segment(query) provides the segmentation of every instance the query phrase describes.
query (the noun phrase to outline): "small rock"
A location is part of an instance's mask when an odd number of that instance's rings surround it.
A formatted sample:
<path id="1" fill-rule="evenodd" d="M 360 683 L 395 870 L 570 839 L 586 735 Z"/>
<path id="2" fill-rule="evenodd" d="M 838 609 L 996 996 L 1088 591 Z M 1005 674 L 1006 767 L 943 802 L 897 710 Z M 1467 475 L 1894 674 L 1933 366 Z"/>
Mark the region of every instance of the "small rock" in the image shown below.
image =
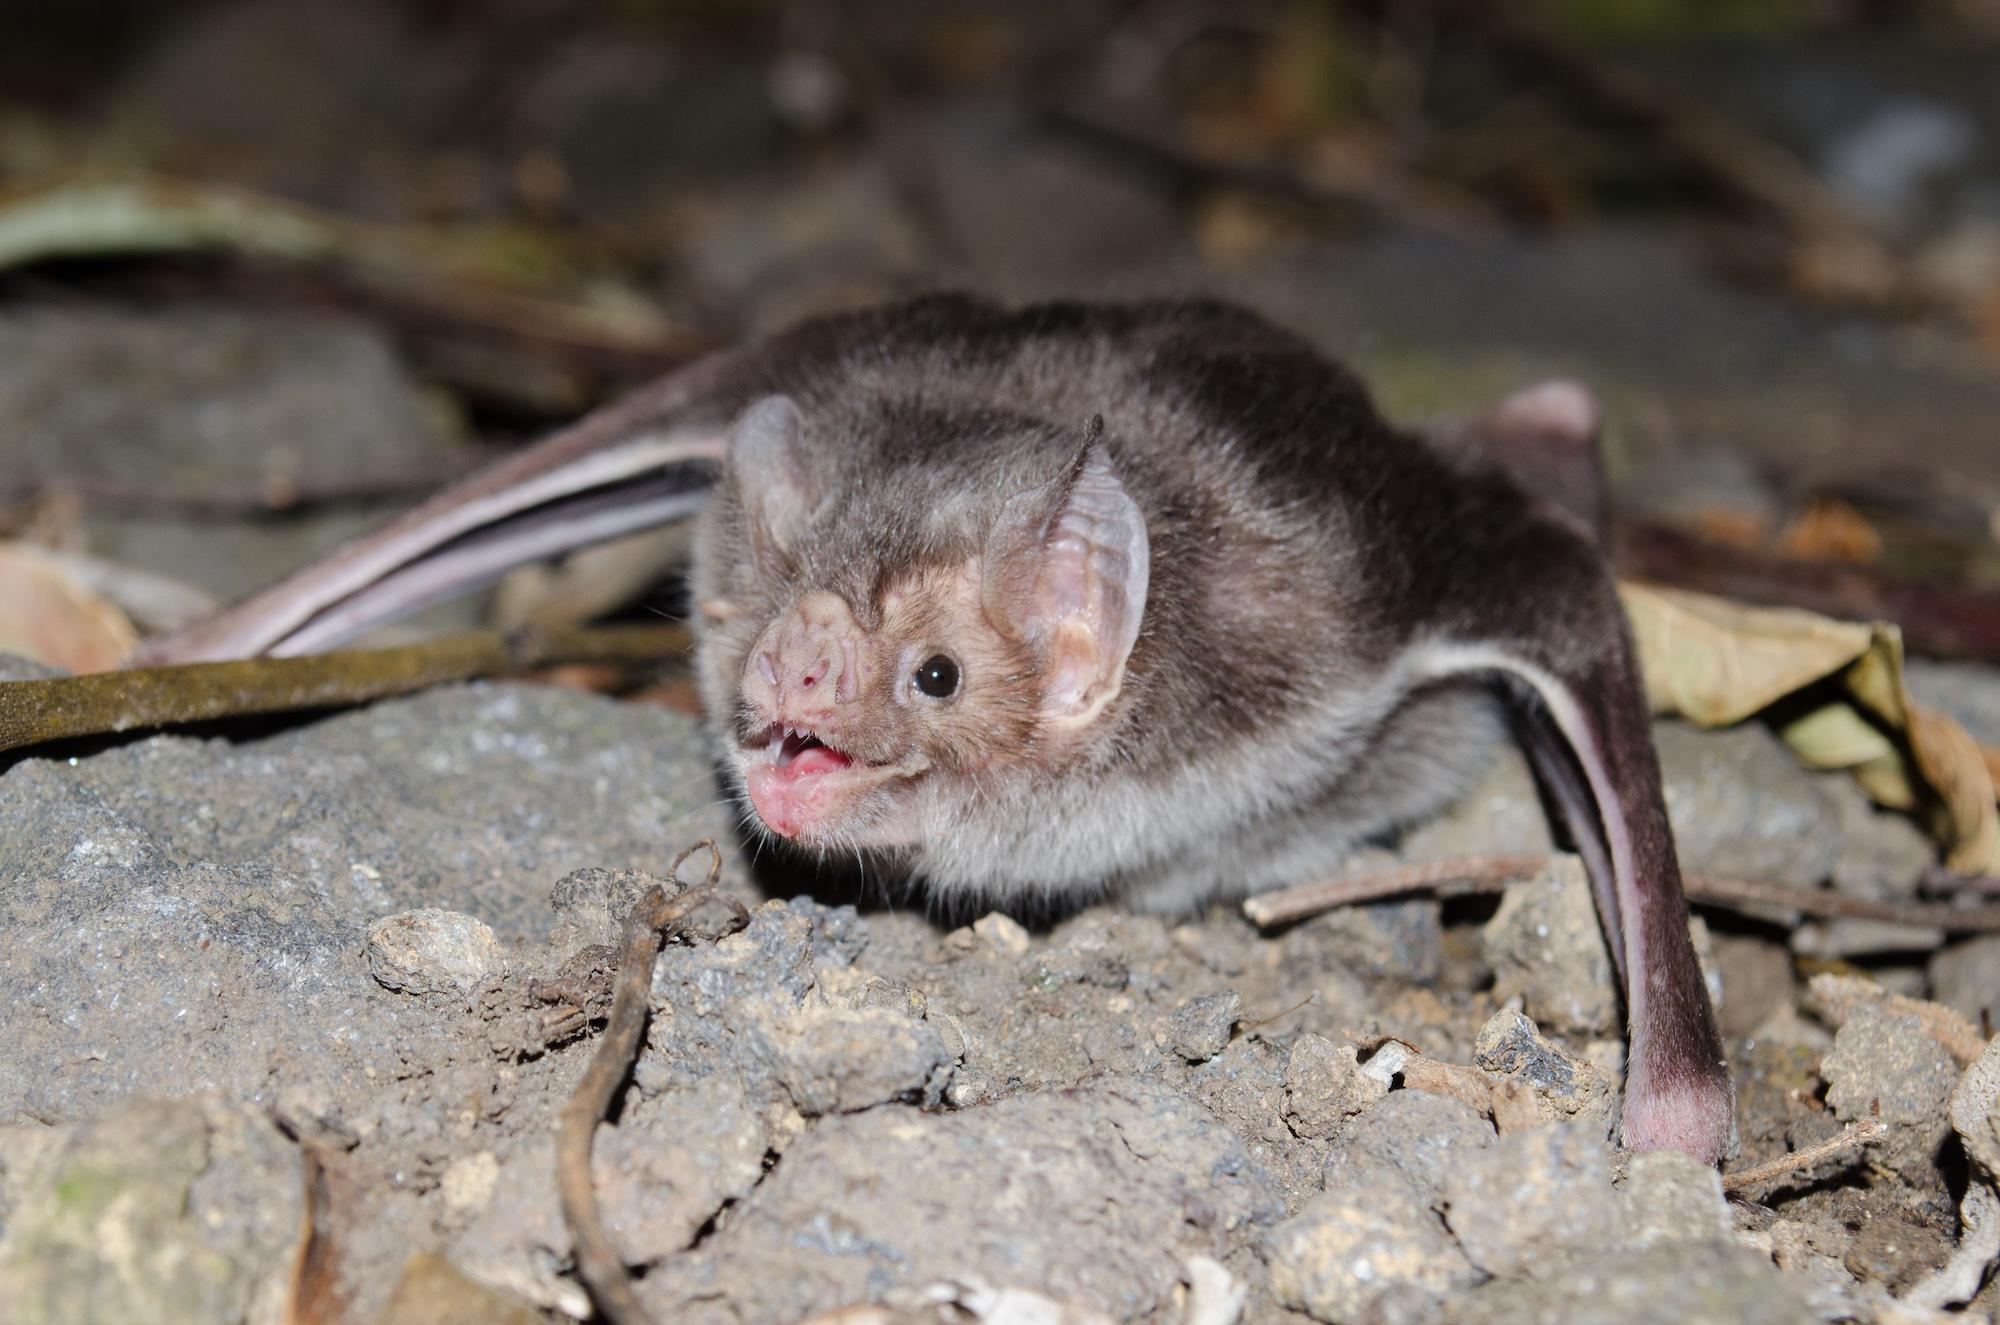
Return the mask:
<path id="1" fill-rule="evenodd" d="M 1749 1036 L 1778 1010 L 1795 1002 L 1797 990 L 1792 957 L 1784 946 L 1757 938 L 1717 934 L 1712 941 L 1715 970 L 1725 996 L 1716 1009 L 1722 1033 L 1728 1038 Z"/>
<path id="2" fill-rule="evenodd" d="M 1618 1194 L 1624 1225 L 1634 1247 L 1643 1247 L 1669 1243 L 1726 1241 L 1732 1231 L 1732 1217 L 1716 1170 L 1686 1154 L 1665 1150 L 1633 1153 L 1624 1186 Z"/>
<path id="3" fill-rule="evenodd" d="M 1831 874 L 1843 848 L 1842 819 L 1822 777 L 1805 769 L 1770 729 L 1753 722 L 1720 731 L 1701 730 L 1680 722 L 1656 723 L 1654 735 L 1662 767 L 1665 797 L 1681 860 L 1689 871 L 1715 870 L 1735 877 L 1793 882 L 1822 880 Z"/>
<path id="4" fill-rule="evenodd" d="M 1795 926 L 1790 933 L 1790 948 L 1798 955 L 1832 960 L 1904 952 L 1934 951 L 1946 938 L 1941 928 L 1844 917 L 1826 920 L 1806 920 Z"/>
<path id="5" fill-rule="evenodd" d="M 1534 1021 L 1568 1033 L 1605 1034 L 1618 1027 L 1620 1002 L 1612 965 L 1589 888 L 1580 868 L 1564 865 L 1546 877 L 1508 887 L 1499 909 L 1481 933 L 1487 959 L 1495 972 L 1494 993 L 1503 1000 L 1519 997 Z"/>
<path id="6" fill-rule="evenodd" d="M 1579 1128 L 1547 1127 L 1498 1138 L 1491 1146 L 1465 1155 L 1443 1183 L 1446 1220 L 1473 1264 L 1493 1275 L 1539 1277 L 1555 1272 L 1579 1256 L 1605 1249 L 1622 1240 L 1620 1208 L 1612 1192 L 1604 1144 Z"/>
<path id="7" fill-rule="evenodd" d="M 1915 1014 L 1893 1012 L 1878 1003 L 1855 1005 L 1834 1038 L 1834 1047 L 1823 1059 L 1820 1072 L 1828 1084 L 1826 1100 L 1842 1123 L 1875 1117 L 1889 1126 L 1889 1132 L 1875 1144 L 1872 1153 L 1898 1173 L 1927 1176 L 1934 1168 L 1937 1149 L 1951 1129 L 1946 1107 L 1960 1076 L 1956 1062 L 1927 1032 Z"/>
<path id="8" fill-rule="evenodd" d="M 1614 1083 L 1594 1064 L 1569 1054 L 1542 1035 L 1535 1023 L 1522 1013 L 1503 1009 L 1485 1023 L 1475 1042 L 1474 1061 L 1483 1071 L 1524 1084 L 1533 1098 L 1537 1115 L 1545 1122 L 1587 1121 L 1608 1124 L 1615 1095 Z"/>
<path id="9" fill-rule="evenodd" d="M 1975 1024 L 2000 1023 L 2000 934 L 1987 934 L 1941 948 L 1930 960 L 1929 971 L 1932 999 L 1965 1015 Z"/>
<path id="10" fill-rule="evenodd" d="M 677 884 L 644 870 L 589 867 L 566 874 L 551 889 L 547 901 L 556 918 L 549 941 L 557 951 L 569 951 L 590 946 L 619 944 L 625 921 L 640 898 L 653 886 L 660 886 L 670 897 L 679 889 Z"/>
<path id="11" fill-rule="evenodd" d="M 1909 898 L 1926 869 L 1936 863 L 1937 846 L 1910 814 L 1886 810 L 1873 803 L 1854 779 L 1840 774 L 1826 781 L 1823 789 L 1837 808 L 1842 825 L 1840 854 L 1830 877 L 1836 890 L 1869 899 Z"/>
<path id="12" fill-rule="evenodd" d="M 1385 1086 L 1361 1071 L 1353 1044 L 1338 1044 L 1309 1031 L 1300 1035 L 1291 1047 L 1285 1071 L 1285 1119 L 1295 1134 L 1307 1138 L 1330 1137 L 1350 1118 L 1363 1112 L 1387 1093 Z"/>
<path id="13" fill-rule="evenodd" d="M 624 1260 L 633 1265 L 653 1264 L 688 1247 L 719 1208 L 750 1191 L 762 1177 L 767 1150 L 772 1146 L 765 1124 L 739 1083 L 712 1078 L 653 1101 L 599 1133 L 592 1158 L 602 1214 Z"/>
<path id="14" fill-rule="evenodd" d="M 440 1179 L 441 1194 L 447 1209 L 462 1213 L 482 1208 L 491 1197 L 499 1175 L 499 1161 L 491 1151 L 482 1150 L 453 1160 L 446 1168 Z"/>
<path id="15" fill-rule="evenodd" d="M 458 912 L 434 908 L 419 908 L 378 919 L 369 926 L 366 952 L 372 976 L 386 989 L 416 995 L 450 991 L 468 995 L 489 977 L 504 969 L 505 954 L 491 928 L 477 918 Z"/>
<path id="16" fill-rule="evenodd" d="M 1945 1263 L 1954 1244 L 1942 1233 L 1886 1212 L 1877 1212 L 1857 1229 L 1843 1260 L 1844 1267 L 1863 1283 L 1880 1284 L 1899 1295 L 1918 1280 Z"/>
<path id="17" fill-rule="evenodd" d="M 1622 1247 L 1604 1250 L 1572 1262 L 1563 1274 L 1547 1278 L 1496 1282 L 1472 1293 L 1453 1318 L 1458 1325 L 1544 1325 L 1548 1322 L 1587 1325 L 1816 1325 L 1820 1318 L 1798 1295 L 1795 1285 L 1756 1253 L 1722 1243 L 1636 1249 Z"/>
<path id="18" fill-rule="evenodd" d="M 1448 1174 L 1456 1170 L 1467 1156 L 1494 1143 L 1494 1128 L 1471 1106 L 1450 1097 L 1421 1090 L 1403 1089 L 1392 1091 L 1357 1120 L 1347 1133 L 1337 1140 L 1325 1163 L 1324 1182 L 1328 1191 L 1377 1185 L 1385 1173 L 1399 1177 L 1423 1204 L 1432 1203 Z"/>
<path id="19" fill-rule="evenodd" d="M 1229 990 L 1190 999 L 1175 1010 L 1168 1021 L 1168 1036 L 1174 1050 L 1190 1062 L 1202 1062 L 1220 1053 L 1229 1042 L 1232 1030 L 1241 1012 L 1241 997 L 1235 990 Z"/>
<path id="20" fill-rule="evenodd" d="M 1066 1089 L 1017 1093 L 962 1113 L 887 1108 L 823 1119 L 790 1142 L 778 1164 L 691 1255 L 670 1257 L 646 1275 L 639 1289 L 655 1320 L 718 1320 L 717 1291 L 726 1292 L 729 1319 L 794 1322 L 837 1303 L 884 1300 L 897 1289 L 977 1276 L 990 1284 L 1029 1285 L 1052 1300 L 1108 1313 L 1120 1320 L 1180 1320 L 1186 1259 L 1199 1254 L 1236 1266 L 1230 1250 L 1258 1242 L 1285 1214 L 1278 1188 L 1238 1135 L 1177 1089 L 1156 1079 L 1110 1076 Z"/>
<path id="21" fill-rule="evenodd" d="M 1309 920 L 1296 931 L 1296 941 L 1314 948 L 1319 962 L 1330 968 L 1374 977 L 1426 983 L 1437 980 L 1443 967 L 1441 904 L 1434 899 L 1419 898 L 1340 908 Z"/>
<path id="22" fill-rule="evenodd" d="M 1386 1292 L 1412 1287 L 1432 1296 L 1477 1283 L 1481 1275 L 1407 1188 L 1393 1184 L 1325 1193 L 1309 1202 L 1300 1213 L 1274 1230 L 1265 1245 L 1273 1295 L 1283 1304 L 1335 1325 L 1369 1313 Z"/>
<path id="23" fill-rule="evenodd" d="M 778 1077 L 798 1109 L 809 1116 L 858 1111 L 890 1100 L 921 1097 L 930 1089 L 943 1090 L 943 1074 L 954 1060 L 935 1025 L 883 1008 L 854 1009 L 822 1005 L 810 1010 L 779 1039 Z"/>
<path id="24" fill-rule="evenodd" d="M 975 921 L 972 926 L 973 932 L 995 950 L 1006 955 L 1016 957 L 1025 955 L 1031 947 L 1031 937 L 1022 925 L 1003 913 L 992 912 Z"/>

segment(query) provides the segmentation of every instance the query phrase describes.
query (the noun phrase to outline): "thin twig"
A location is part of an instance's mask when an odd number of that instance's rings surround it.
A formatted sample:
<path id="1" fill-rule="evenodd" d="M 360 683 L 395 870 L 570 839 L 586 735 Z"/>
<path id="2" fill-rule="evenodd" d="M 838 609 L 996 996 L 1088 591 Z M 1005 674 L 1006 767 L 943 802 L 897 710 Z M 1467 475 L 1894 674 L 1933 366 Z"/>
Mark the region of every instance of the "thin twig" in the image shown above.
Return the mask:
<path id="1" fill-rule="evenodd" d="M 394 648 L 137 669 L 49 679 L 0 682 L 0 752 L 51 741 L 242 716 L 355 704 L 440 684 L 561 663 L 598 662 L 645 664 L 677 658 L 689 648 L 690 635 L 677 624 L 571 629 L 471 632 Z"/>
<path id="2" fill-rule="evenodd" d="M 1498 892 L 1508 884 L 1532 878 L 1576 857 L 1542 854 L 1498 854 L 1432 860 L 1346 876 L 1252 896 L 1242 903 L 1243 914 L 1260 927 L 1282 925 L 1342 906 L 1373 902 L 1414 893 L 1448 896 Z M 2000 931 L 2000 906 L 1961 907 L 1943 903 L 1874 901 L 1819 889 L 1700 874 L 1686 877 L 1683 888 L 1691 902 L 1737 911 L 1789 910 L 1816 916 L 1868 920 L 1965 932 Z"/>
<path id="3" fill-rule="evenodd" d="M 733 926 L 738 927 L 749 918 L 740 902 L 714 892 L 723 860 L 712 839 L 703 839 L 677 857 L 668 875 L 673 878 L 691 854 L 706 849 L 711 857 L 707 878 L 670 899 L 658 885 L 651 887 L 635 905 L 626 922 L 610 1015 L 596 1052 L 559 1118 L 556 1175 L 561 1207 L 574 1242 L 578 1274 L 601 1314 L 614 1325 L 650 1325 L 650 1316 L 639 1303 L 623 1261 L 605 1230 L 597 1204 L 591 1164 L 594 1136 L 637 1058 L 650 1008 L 653 963 L 664 942 L 686 931 L 688 917 L 707 900 L 723 900 L 734 908 Z"/>
<path id="4" fill-rule="evenodd" d="M 1985 875 L 1962 875 L 1939 866 L 1925 871 L 1919 881 L 1919 891 L 1934 897 L 1949 897 L 1967 895 L 2000 896 L 2000 877 Z M 1987 754 L 1995 776 L 1996 785 L 2000 785 L 2000 762 L 1990 759 L 1994 752 L 1984 747 L 1982 752 Z"/>
<path id="5" fill-rule="evenodd" d="M 1724 1174 L 1721 1180 L 1724 1191 L 1736 1191 L 1808 1168 L 1834 1155 L 1860 1147 L 1882 1135 L 1887 1129 L 1884 1123 L 1873 1119 L 1849 1123 L 1841 1133 L 1828 1140 L 1750 1168 Z"/>

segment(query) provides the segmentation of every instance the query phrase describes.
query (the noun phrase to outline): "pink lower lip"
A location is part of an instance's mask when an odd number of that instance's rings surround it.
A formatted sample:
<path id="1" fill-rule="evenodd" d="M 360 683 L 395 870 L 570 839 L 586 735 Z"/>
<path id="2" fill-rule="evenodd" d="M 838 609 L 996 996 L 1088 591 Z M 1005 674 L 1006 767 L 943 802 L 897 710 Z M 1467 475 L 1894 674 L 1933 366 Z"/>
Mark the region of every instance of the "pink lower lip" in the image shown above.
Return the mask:
<path id="1" fill-rule="evenodd" d="M 801 751 L 790 759 L 779 764 L 778 771 L 788 780 L 794 781 L 852 766 L 849 757 L 836 750 L 823 746 L 814 746 Z"/>
<path id="2" fill-rule="evenodd" d="M 797 837 L 825 811 L 821 803 L 828 789 L 828 777 L 854 767 L 854 759 L 836 749 L 788 732 L 768 760 L 755 760 L 746 771 L 746 788 L 755 811 L 772 830 L 787 838 Z"/>

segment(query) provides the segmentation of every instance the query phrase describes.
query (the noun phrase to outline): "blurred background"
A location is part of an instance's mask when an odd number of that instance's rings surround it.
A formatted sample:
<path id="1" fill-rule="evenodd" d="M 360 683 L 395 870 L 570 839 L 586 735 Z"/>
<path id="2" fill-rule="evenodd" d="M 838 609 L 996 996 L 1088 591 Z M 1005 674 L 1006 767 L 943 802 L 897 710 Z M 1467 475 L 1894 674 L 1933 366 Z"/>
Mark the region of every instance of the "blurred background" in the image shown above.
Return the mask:
<path id="1" fill-rule="evenodd" d="M 1451 415 L 1551 373 L 1581 378 L 1605 399 L 1624 568 L 1749 597 L 1903 620 L 1917 648 L 1964 657 L 2000 655 L 2000 3 L 1995 0 L 1263 0 L 983 0 L 979 3 L 577 0 L 79 0 L 5 7 L 0 36 L 0 536 L 88 553 L 225 598 L 240 594 L 453 475 L 712 345 L 812 312 L 947 284 L 1015 297 L 1204 291 L 1250 302 L 1356 363 L 1397 418 Z"/>

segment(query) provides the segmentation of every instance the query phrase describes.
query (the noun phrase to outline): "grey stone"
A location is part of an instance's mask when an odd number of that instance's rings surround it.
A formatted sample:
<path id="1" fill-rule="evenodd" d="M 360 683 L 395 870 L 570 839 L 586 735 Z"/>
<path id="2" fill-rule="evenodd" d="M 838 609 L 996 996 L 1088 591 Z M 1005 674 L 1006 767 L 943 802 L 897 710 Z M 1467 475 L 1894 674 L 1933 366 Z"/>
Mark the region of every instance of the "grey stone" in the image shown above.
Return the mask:
<path id="1" fill-rule="evenodd" d="M 1385 1085 L 1361 1071 L 1353 1044 L 1336 1044 L 1324 1037 L 1310 1032 L 1302 1034 L 1291 1045 L 1285 1071 L 1285 1117 L 1292 1130 L 1301 1137 L 1321 1138 L 1333 1135 L 1351 1118 L 1367 1110 L 1387 1093 Z"/>
<path id="2" fill-rule="evenodd" d="M 1481 932 L 1485 955 L 1495 974 L 1494 994 L 1503 1000 L 1518 997 L 1534 1021 L 1562 1031 L 1598 1035 L 1612 1032 L 1619 1024 L 1619 995 L 1609 954 L 1590 891 L 1580 869 L 1566 866 L 1547 876 L 1509 886 L 1499 908 Z"/>
<path id="3" fill-rule="evenodd" d="M 1376 1185 L 1384 1171 L 1400 1177 L 1421 1201 L 1433 1202 L 1447 1177 L 1471 1154 L 1490 1146 L 1495 1138 L 1492 1125 L 1470 1106 L 1451 1097 L 1420 1090 L 1396 1089 L 1362 1115 L 1329 1152 L 1323 1175 L 1327 1190 Z"/>
<path id="4" fill-rule="evenodd" d="M 1503 1280 L 1479 1289 L 1452 1313 L 1457 1325 L 1658 1325 L 1815 1325 L 1821 1318 L 1797 1296 L 1792 1285 L 1762 1257 L 1741 1248 L 1713 1243 L 1601 1251 L 1570 1263 L 1563 1274 L 1551 1278 Z"/>
<path id="5" fill-rule="evenodd" d="M 1537 1114 L 1546 1122 L 1581 1122 L 1608 1124 L 1617 1088 L 1594 1064 L 1568 1053 L 1543 1036 L 1532 1020 L 1518 1012 L 1503 1010 L 1495 1014 L 1481 1030 L 1475 1044 L 1474 1062 L 1483 1070 L 1498 1077 L 1517 1081 L 1526 1086 L 1535 1102 Z"/>
<path id="6" fill-rule="evenodd" d="M 685 1249 L 722 1206 L 750 1192 L 760 1180 L 771 1137 L 740 1083 L 716 1077 L 630 1107 L 617 1126 L 601 1128 L 594 1141 L 592 1163 L 600 1212 L 607 1230 L 626 1264 L 648 1266 Z M 469 1268 L 505 1283 L 542 1257 L 566 1258 L 574 1246 L 558 1212 L 552 1145 L 537 1136 L 501 1158 L 495 1176 L 452 1245 L 452 1254 Z M 552 1282 L 531 1286 L 516 1282 L 510 1285 L 545 1303 L 561 1298 Z"/>
<path id="7" fill-rule="evenodd" d="M 1773 734 L 1755 723 L 1721 731 L 1705 731 L 1677 721 L 1661 721 L 1653 728 L 1676 843 L 1685 869 L 1794 883 L 1815 882 L 1828 877 L 1842 858 L 1844 839 L 1839 780 L 1805 770 Z M 1505 852 L 1541 852 L 1553 849 L 1547 823 L 1527 762 L 1512 752 L 1502 756 L 1477 788 L 1443 816 L 1413 830 L 1404 842 L 1405 853 L 1414 858 Z"/>
<path id="8" fill-rule="evenodd" d="M 1234 990 L 1228 990 L 1196 997 L 1182 1004 L 1169 1018 L 1167 1034 L 1175 1051 L 1190 1062 L 1201 1062 L 1219 1053 L 1229 1042 L 1232 1030 L 1241 1012 L 1241 998 Z"/>
<path id="9" fill-rule="evenodd" d="M 810 1115 L 857 1111 L 895 1099 L 921 1099 L 928 1090 L 934 1098 L 945 1086 L 943 1074 L 953 1059 L 936 1027 L 903 1011 L 880 1008 L 855 1009 L 822 1005 L 809 1008 L 780 1031 L 777 1075 L 800 1112 Z"/>
<path id="10" fill-rule="evenodd" d="M 1673 1151 L 1637 1152 L 1630 1157 L 1625 1184 L 1617 1193 L 1623 1224 L 1633 1246 L 1641 1248 L 1667 1243 L 1718 1242 L 1729 1238 L 1733 1221 L 1716 1169 L 1690 1156 Z"/>
<path id="11" fill-rule="evenodd" d="M 151 312 L 82 307 L 13 310 L 0 319 L 0 427 L 19 477 L 116 482 L 135 491 L 258 492 L 325 487 L 360 475 L 407 471 L 426 462 L 443 467 L 462 447 L 396 360 L 387 340 L 370 331 L 326 318 L 303 319 L 190 307 Z M 88 520 L 94 553 L 152 569 L 226 596 L 241 595 L 380 519 L 388 508 L 321 513 L 289 521 L 209 519 L 195 526 L 183 518 L 95 511 Z"/>
<path id="12" fill-rule="evenodd" d="M 10 681 L 46 679 L 62 675 L 62 671 L 21 655 L 0 651 L 0 682 Z"/>
<path id="13" fill-rule="evenodd" d="M 1173 1088 L 1154 1080 L 1111 1078 L 1073 1089 L 1016 1096 L 959 1113 L 931 1114 L 892 1108 L 826 1119 L 791 1144 L 776 1168 L 699 1249 L 661 1265 L 640 1286 L 644 1301 L 659 1320 L 799 1319 L 830 1304 L 878 1299 L 898 1287 L 975 1275 L 993 1284 L 1031 1285 L 1044 1294 L 1128 1320 L 1150 1317 L 1173 1302 L 1189 1254 L 1231 1262 L 1230 1250 L 1274 1225 L 1284 1212 L 1271 1179 L 1249 1156 L 1240 1139 Z M 726 1286 L 729 1304 L 713 1299 Z"/>
<path id="14" fill-rule="evenodd" d="M 1272 1231 L 1264 1247 L 1271 1269 L 1271 1290 L 1278 1302 L 1334 1325 L 1368 1316 L 1387 1293 L 1415 1293 L 1426 1301 L 1478 1283 L 1482 1276 L 1407 1187 L 1393 1183 L 1327 1192 L 1311 1200 L 1299 1214 Z"/>
<path id="15" fill-rule="evenodd" d="M 1959 1067 L 1913 1014 L 1896 1013 L 1877 1003 L 1857 1003 L 1835 1036 L 1833 1048 L 1822 1060 L 1821 1073 L 1827 1083 L 1826 1099 L 1839 1121 L 1878 1119 L 1890 1129 L 1870 1150 L 1878 1159 L 1902 1173 L 1920 1173 L 1933 1167 L 1937 1148 L 1951 1129 L 1945 1106 L 1959 1080 Z"/>
<path id="16" fill-rule="evenodd" d="M 1928 968 L 1932 998 L 1964 1015 L 1975 1024 L 2000 1024 L 2000 934 L 1986 934 L 1944 946 L 1931 958 Z"/>
<path id="17" fill-rule="evenodd" d="M 1692 872 L 1705 870 L 1739 877 L 1808 885 L 1829 877 L 1839 859 L 1843 841 L 1840 815 L 1820 776 L 1805 770 L 1777 737 L 1756 722 L 1711 732 L 1672 722 L 1655 724 L 1654 734 L 1662 764 L 1669 814 L 1683 866 Z"/>
<path id="18" fill-rule="evenodd" d="M 1821 788 L 1836 807 L 1841 821 L 1841 851 L 1831 875 L 1832 885 L 1842 892 L 1871 899 L 1909 898 L 1926 870 L 1936 864 L 1938 848 L 1915 816 L 1875 806 L 1855 780 L 1845 774 L 1828 775 Z"/>
<path id="19" fill-rule="evenodd" d="M 1498 1277 L 1538 1277 L 1557 1273 L 1576 1258 L 1615 1246 L 1623 1239 L 1621 1213 L 1611 1188 L 1608 1162 L 1602 1141 L 1578 1127 L 1543 1127 L 1498 1138 L 1492 1145 L 1466 1155 L 1443 1180 L 1445 1220 L 1477 1267 Z"/>
<path id="20" fill-rule="evenodd" d="M 215 1089 L 247 1097 L 303 1080 L 336 1105 L 376 1074 L 397 1078 L 404 1053 L 447 1053 L 428 1037 L 458 1034 L 421 1002 L 385 993 L 368 974 L 366 927 L 383 914 L 432 905 L 478 917 L 504 943 L 538 939 L 547 926 L 549 881 L 587 864 L 651 864 L 697 836 L 727 837 L 727 814 L 712 806 L 699 729 L 688 719 L 555 689 L 496 685 L 440 689 L 240 743 L 157 735 L 73 761 L 24 757 L 0 776 L 0 929 L 0 977 L 14 993 L 0 1004 L 0 1115 L 76 1120 L 130 1094 Z"/>
<path id="21" fill-rule="evenodd" d="M 1792 956 L 1784 945 L 1760 938 L 1718 934 L 1713 937 L 1713 960 L 1716 977 L 1724 994 L 1715 1008 L 1722 1033 L 1728 1037 L 1749 1036 L 1776 1013 L 1795 1004 L 1799 984 L 1794 975 Z"/>
<path id="22" fill-rule="evenodd" d="M 491 928 L 475 917 L 439 908 L 420 908 L 381 918 L 368 926 L 366 953 L 371 975 L 384 988 L 413 995 L 448 992 L 466 995 L 505 969 L 505 954 Z"/>

